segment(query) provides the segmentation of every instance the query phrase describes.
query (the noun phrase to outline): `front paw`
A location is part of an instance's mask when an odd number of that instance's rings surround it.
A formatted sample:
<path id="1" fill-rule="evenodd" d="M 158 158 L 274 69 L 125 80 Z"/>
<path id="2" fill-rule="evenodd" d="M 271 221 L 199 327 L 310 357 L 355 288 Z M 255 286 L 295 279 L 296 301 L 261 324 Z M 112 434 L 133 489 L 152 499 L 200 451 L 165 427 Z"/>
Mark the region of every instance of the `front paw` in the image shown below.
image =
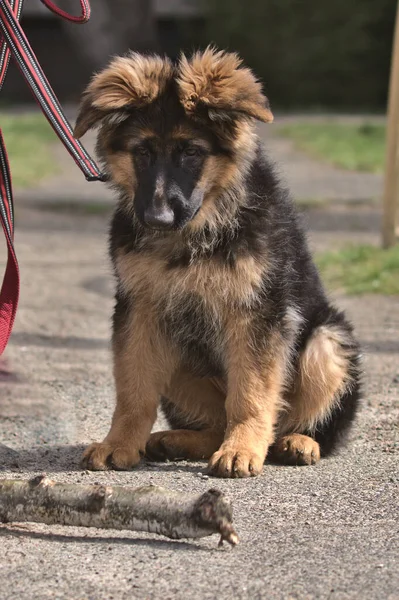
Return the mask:
<path id="1" fill-rule="evenodd" d="M 228 446 L 224 448 L 223 445 L 218 451 L 214 453 L 209 462 L 208 467 L 208 472 L 214 476 L 226 478 L 238 478 L 253 477 L 258 475 L 262 472 L 264 461 L 264 457 L 258 454 L 247 447 L 234 447 Z"/>
<path id="2" fill-rule="evenodd" d="M 96 471 L 100 471 L 112 469 L 117 470 L 129 470 L 140 462 L 141 456 L 139 449 L 116 443 L 110 443 L 105 441 L 101 443 L 94 443 L 87 447 L 83 454 L 81 463 L 83 468 Z"/>

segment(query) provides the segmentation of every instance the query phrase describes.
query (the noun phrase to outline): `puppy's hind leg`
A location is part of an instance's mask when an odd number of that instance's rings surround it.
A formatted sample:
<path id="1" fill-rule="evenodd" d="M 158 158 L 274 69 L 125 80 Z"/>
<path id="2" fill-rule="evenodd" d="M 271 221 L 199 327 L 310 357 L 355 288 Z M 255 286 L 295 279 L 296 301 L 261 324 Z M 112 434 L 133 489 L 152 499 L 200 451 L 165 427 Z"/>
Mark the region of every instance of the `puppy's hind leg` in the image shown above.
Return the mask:
<path id="1" fill-rule="evenodd" d="M 147 444 L 146 451 L 147 456 L 155 460 L 161 460 L 181 458 L 196 460 L 208 459 L 220 446 L 223 440 L 226 423 L 224 403 L 225 395 L 221 386 L 216 380 L 195 377 L 183 370 L 179 370 L 172 378 L 168 392 L 168 398 L 161 402 L 168 421 L 173 429 L 152 434 Z"/>
<path id="2" fill-rule="evenodd" d="M 334 451 L 349 429 L 355 416 L 359 400 L 360 390 L 360 366 L 359 349 L 351 330 L 341 313 L 332 312 L 328 323 L 318 327 L 314 330 L 299 358 L 298 370 L 293 387 L 288 396 L 288 410 L 280 416 L 277 440 L 271 449 L 269 455 L 273 460 L 287 464 L 309 465 L 317 462 L 321 456 L 326 456 Z"/>

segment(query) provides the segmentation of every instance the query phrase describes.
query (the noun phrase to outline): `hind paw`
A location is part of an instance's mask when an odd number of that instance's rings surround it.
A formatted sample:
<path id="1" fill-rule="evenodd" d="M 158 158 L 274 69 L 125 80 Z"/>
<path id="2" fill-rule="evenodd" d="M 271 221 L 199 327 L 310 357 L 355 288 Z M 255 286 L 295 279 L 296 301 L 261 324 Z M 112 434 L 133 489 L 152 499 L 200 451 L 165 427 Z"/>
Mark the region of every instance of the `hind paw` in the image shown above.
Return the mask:
<path id="1" fill-rule="evenodd" d="M 278 439 L 270 450 L 270 455 L 272 459 L 279 463 L 291 465 L 315 465 L 320 459 L 320 447 L 318 443 L 310 437 L 302 434 L 290 434 Z"/>

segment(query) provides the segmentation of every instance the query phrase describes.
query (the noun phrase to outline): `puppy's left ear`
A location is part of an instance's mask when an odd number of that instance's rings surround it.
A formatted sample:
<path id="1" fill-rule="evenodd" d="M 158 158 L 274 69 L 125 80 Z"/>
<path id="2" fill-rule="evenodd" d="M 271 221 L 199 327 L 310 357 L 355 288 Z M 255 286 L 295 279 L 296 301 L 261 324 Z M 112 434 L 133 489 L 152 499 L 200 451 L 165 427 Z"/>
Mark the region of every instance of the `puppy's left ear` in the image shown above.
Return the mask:
<path id="1" fill-rule="evenodd" d="M 133 52 L 125 56 L 116 58 L 102 71 L 94 76 L 84 93 L 79 109 L 78 115 L 74 130 L 74 136 L 79 139 L 90 129 L 99 124 L 104 117 L 133 109 L 139 109 L 154 101 L 164 89 L 173 74 L 173 68 L 169 60 L 156 55 L 146 56 Z"/>
<path id="2" fill-rule="evenodd" d="M 226 122 L 233 121 L 243 116 L 266 122 L 272 122 L 273 118 L 267 98 L 263 94 L 261 85 L 250 69 L 241 66 L 242 62 L 237 54 L 218 51 L 211 47 L 202 52 L 195 53 L 189 61 L 184 54 L 180 60 L 178 77 L 177 78 L 180 100 L 187 114 L 199 119 L 205 113 L 212 121 Z"/>

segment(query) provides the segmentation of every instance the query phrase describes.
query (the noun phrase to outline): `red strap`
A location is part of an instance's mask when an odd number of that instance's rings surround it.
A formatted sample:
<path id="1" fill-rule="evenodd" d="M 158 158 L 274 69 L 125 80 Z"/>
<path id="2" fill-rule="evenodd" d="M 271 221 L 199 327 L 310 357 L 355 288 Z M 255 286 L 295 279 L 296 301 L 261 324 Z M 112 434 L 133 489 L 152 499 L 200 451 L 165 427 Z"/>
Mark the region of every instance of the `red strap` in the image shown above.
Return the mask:
<path id="1" fill-rule="evenodd" d="M 19 273 L 18 264 L 12 244 L 7 235 L 6 236 L 8 249 L 8 260 L 6 269 L 0 294 L 0 354 L 2 354 L 6 346 L 13 327 L 18 304 L 20 284 L 19 279 Z M 3 229 L 6 234 L 5 224 L 2 222 Z"/>
<path id="2" fill-rule="evenodd" d="M 0 129 L 0 212 L 1 222 L 6 240 L 8 251 L 8 256 L 7 265 L 0 294 L 0 355 L 4 351 L 11 333 L 18 304 L 20 283 L 19 282 L 19 272 L 18 265 L 13 245 L 14 230 L 13 221 L 13 208 L 11 178 L 9 168 L 7 156 L 1 131 Z"/>
<path id="3" fill-rule="evenodd" d="M 1 91 L 8 68 L 10 59 L 10 50 L 4 39 L 1 41 L 0 54 L 0 91 Z M 23 4 L 23 0 L 11 0 L 10 5 L 15 16 L 19 20 L 21 13 Z"/>
<path id="4" fill-rule="evenodd" d="M 74 139 L 72 130 L 27 40 L 18 22 L 20 17 L 23 0 L 0 0 L 0 29 L 4 37 L 0 41 L 0 91 L 7 71 L 10 55 L 12 54 L 40 106 L 59 137 L 74 158 L 88 180 L 97 180 L 103 178 L 97 167 L 80 143 Z M 13 204 L 11 178 L 8 160 L 2 134 L 0 129 L 0 219 L 6 240 L 8 252 L 7 266 L 0 293 L 0 355 L 5 350 L 13 326 L 19 297 L 19 270 L 13 244 L 14 232 Z M 91 14 L 88 0 L 80 0 L 83 15 L 75 17 L 58 8 L 49 0 L 41 0 L 49 9 L 66 19 L 78 23 L 85 23 Z"/>
<path id="5" fill-rule="evenodd" d="M 89 181 L 104 180 L 104 176 L 99 170 L 97 166 L 79 141 L 74 138 L 71 126 L 67 120 L 59 103 L 28 41 L 24 32 L 15 16 L 8 0 L 0 0 L 0 29 L 15 61 L 35 97 L 54 130 L 86 177 Z"/>
<path id="6" fill-rule="evenodd" d="M 86 0 L 80 0 L 81 10 L 81 16 L 74 16 L 63 10 L 57 6 L 50 0 L 41 0 L 42 3 L 51 11 L 55 14 L 67 20 L 72 22 L 81 24 L 85 23 L 89 20 L 91 11 L 89 2 Z"/>
<path id="7" fill-rule="evenodd" d="M 11 333 L 17 309 L 18 304 L 20 284 L 19 277 L 19 269 L 13 245 L 13 241 L 14 229 L 12 187 L 11 178 L 7 155 L 3 139 L 2 133 L 0 128 L 0 219 L 6 240 L 8 253 L 7 264 L 0 293 L 0 355 L 2 354 L 6 346 Z M 3 39 L 1 44 L 0 53 L 0 90 L 1 90 L 8 68 L 10 56 L 10 51 Z M 14 14 L 17 19 L 21 16 L 22 0 L 11 0 L 11 6 Z"/>

